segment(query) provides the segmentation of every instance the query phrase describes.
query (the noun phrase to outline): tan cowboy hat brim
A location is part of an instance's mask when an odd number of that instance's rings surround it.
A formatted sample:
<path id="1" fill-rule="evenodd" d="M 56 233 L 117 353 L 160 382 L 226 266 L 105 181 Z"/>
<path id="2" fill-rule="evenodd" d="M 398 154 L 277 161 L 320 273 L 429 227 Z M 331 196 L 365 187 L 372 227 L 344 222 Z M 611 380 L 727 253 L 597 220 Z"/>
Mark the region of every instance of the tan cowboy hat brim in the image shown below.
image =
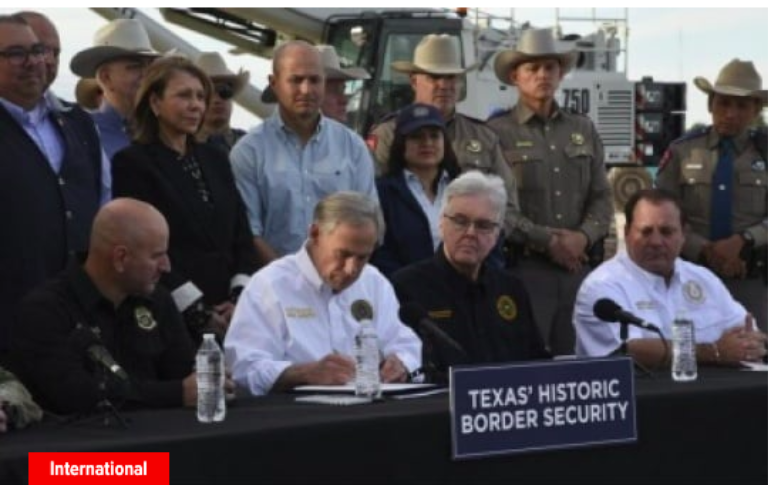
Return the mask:
<path id="1" fill-rule="evenodd" d="M 557 59 L 562 67 L 563 75 L 571 71 L 574 67 L 578 59 L 578 52 L 572 51 L 561 53 L 549 53 L 530 55 L 514 50 L 506 50 L 497 54 L 494 64 L 495 73 L 498 80 L 505 84 L 510 85 L 509 73 L 519 65 L 526 62 L 542 59 Z"/>
<path id="2" fill-rule="evenodd" d="M 235 94 L 239 93 L 249 83 L 250 79 L 250 72 L 241 70 L 237 74 L 225 75 L 217 75 L 209 76 L 214 83 L 218 80 L 224 81 L 232 84 L 233 90 Z"/>
<path id="3" fill-rule="evenodd" d="M 477 68 L 478 62 L 466 68 L 461 68 L 454 66 L 440 66 L 436 65 L 430 66 L 421 66 L 409 61 L 396 61 L 391 63 L 392 69 L 399 72 L 413 74 L 453 75 L 462 75 Z"/>
<path id="4" fill-rule="evenodd" d="M 73 73 L 84 78 L 95 78 L 98 67 L 106 62 L 116 59 L 123 58 L 148 57 L 157 58 L 162 54 L 151 50 L 131 50 L 113 46 L 96 46 L 77 53 L 72 59 L 70 63 L 70 68 Z"/>
<path id="5" fill-rule="evenodd" d="M 703 77 L 696 77 L 693 82 L 696 87 L 703 92 L 708 95 L 716 93 L 729 96 L 757 98 L 762 101 L 763 106 L 768 106 L 768 90 L 750 90 L 738 87 L 726 85 L 712 85 L 708 80 Z"/>
<path id="6" fill-rule="evenodd" d="M 333 80 L 365 80 L 370 78 L 369 74 L 365 69 L 356 67 L 338 69 L 330 67 L 325 67 L 326 79 Z"/>

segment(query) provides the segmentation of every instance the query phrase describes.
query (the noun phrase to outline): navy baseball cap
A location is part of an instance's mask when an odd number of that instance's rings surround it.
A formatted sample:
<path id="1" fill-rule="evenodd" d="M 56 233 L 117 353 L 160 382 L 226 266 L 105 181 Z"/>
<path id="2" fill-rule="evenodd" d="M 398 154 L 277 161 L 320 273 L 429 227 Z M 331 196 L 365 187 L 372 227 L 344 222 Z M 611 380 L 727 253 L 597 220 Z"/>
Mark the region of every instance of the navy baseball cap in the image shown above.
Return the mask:
<path id="1" fill-rule="evenodd" d="M 404 108 L 399 112 L 396 123 L 396 132 L 401 135 L 408 135 L 413 133 L 423 127 L 437 127 L 441 129 L 445 129 L 445 123 L 439 110 L 431 105 L 417 103 L 408 106 Z"/>

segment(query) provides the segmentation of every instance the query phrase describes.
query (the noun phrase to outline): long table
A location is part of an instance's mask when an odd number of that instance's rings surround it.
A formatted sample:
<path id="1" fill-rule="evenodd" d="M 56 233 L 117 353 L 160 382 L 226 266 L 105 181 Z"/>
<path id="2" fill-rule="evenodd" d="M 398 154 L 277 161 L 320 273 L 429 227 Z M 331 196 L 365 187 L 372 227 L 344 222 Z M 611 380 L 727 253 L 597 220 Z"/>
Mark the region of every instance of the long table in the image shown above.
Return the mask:
<path id="1" fill-rule="evenodd" d="M 192 484 L 276 483 L 505 483 L 652 483 L 659 482 L 768 484 L 768 374 L 725 370 L 703 370 L 697 383 L 673 383 L 666 375 L 637 380 L 638 443 L 503 456 L 478 460 L 452 461 L 450 454 L 449 400 L 447 394 L 408 400 L 389 399 L 377 404 L 340 407 L 296 403 L 290 394 L 235 401 L 228 411 L 225 423 L 199 424 L 192 409 L 127 412 L 130 423 L 127 429 L 91 424 L 64 425 L 54 421 L 0 436 L 0 484 L 27 482 L 27 452 L 90 451 L 170 451 L 170 482 Z"/>

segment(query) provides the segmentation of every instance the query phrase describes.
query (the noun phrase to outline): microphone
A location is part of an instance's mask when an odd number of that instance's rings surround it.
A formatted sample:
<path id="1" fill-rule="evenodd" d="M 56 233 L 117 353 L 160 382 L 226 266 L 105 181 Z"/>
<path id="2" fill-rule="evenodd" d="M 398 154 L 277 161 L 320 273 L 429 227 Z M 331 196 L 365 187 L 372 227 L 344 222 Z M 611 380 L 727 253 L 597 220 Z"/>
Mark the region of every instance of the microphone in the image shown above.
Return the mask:
<path id="1" fill-rule="evenodd" d="M 86 354 L 90 359 L 110 371 L 123 381 L 128 381 L 128 376 L 124 369 L 117 363 L 109 352 L 100 341 L 100 340 L 92 330 L 78 323 L 71 337 L 72 344 L 77 352 Z"/>
<path id="2" fill-rule="evenodd" d="M 429 318 L 426 310 L 420 305 L 414 302 L 410 302 L 402 305 L 399 311 L 400 320 L 412 327 L 424 340 L 431 339 L 436 343 L 440 343 L 454 351 L 459 353 L 466 359 L 468 356 L 464 347 L 451 337 Z"/>
<path id="3" fill-rule="evenodd" d="M 658 327 L 622 309 L 619 305 L 609 298 L 601 298 L 593 305 L 593 312 L 596 317 L 602 321 L 607 322 L 625 322 L 647 330 L 656 331 L 654 332 L 661 333 Z"/>

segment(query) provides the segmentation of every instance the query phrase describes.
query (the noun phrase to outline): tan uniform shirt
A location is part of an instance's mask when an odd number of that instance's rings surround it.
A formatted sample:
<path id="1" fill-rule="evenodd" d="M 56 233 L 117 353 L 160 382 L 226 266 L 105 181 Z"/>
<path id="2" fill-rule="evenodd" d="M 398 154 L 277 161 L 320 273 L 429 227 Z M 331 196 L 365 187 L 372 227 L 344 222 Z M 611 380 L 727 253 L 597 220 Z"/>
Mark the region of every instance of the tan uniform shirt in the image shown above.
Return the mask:
<path id="1" fill-rule="evenodd" d="M 552 116 L 544 121 L 521 103 L 511 110 L 489 120 L 488 124 L 499 136 L 504 156 L 514 171 L 522 216 L 512 237 L 514 241 L 523 242 L 540 249 L 546 249 L 550 236 L 549 228 L 563 228 L 582 231 L 587 235 L 590 245 L 607 235 L 614 212 L 611 191 L 604 166 L 603 147 L 593 123 L 588 117 L 563 112 L 556 106 Z"/>
<path id="2" fill-rule="evenodd" d="M 690 224 L 682 255 L 690 260 L 697 261 L 704 245 L 709 242 L 712 180 L 719 157 L 718 147 L 721 137 L 713 130 L 709 128 L 685 135 L 671 144 L 661 163 L 655 186 L 673 192 L 681 200 L 683 211 Z M 748 130 L 734 138 L 735 149 L 733 191 L 733 232 L 737 233 L 748 230 L 755 240 L 755 246 L 765 245 L 768 239 L 768 174 L 764 157 L 759 152 Z"/>
<path id="3" fill-rule="evenodd" d="M 447 123 L 447 132 L 462 172 L 478 170 L 484 173 L 498 175 L 505 183 L 508 198 L 504 228 L 507 235 L 511 233 L 517 224 L 520 216 L 517 188 L 514 175 L 505 161 L 498 136 L 483 122 L 455 112 L 453 117 Z M 377 174 L 381 175 L 386 171 L 391 147 L 393 141 L 396 122 L 396 116 L 391 116 L 375 127 L 372 131 L 375 141 L 373 152 L 377 168 Z"/>

